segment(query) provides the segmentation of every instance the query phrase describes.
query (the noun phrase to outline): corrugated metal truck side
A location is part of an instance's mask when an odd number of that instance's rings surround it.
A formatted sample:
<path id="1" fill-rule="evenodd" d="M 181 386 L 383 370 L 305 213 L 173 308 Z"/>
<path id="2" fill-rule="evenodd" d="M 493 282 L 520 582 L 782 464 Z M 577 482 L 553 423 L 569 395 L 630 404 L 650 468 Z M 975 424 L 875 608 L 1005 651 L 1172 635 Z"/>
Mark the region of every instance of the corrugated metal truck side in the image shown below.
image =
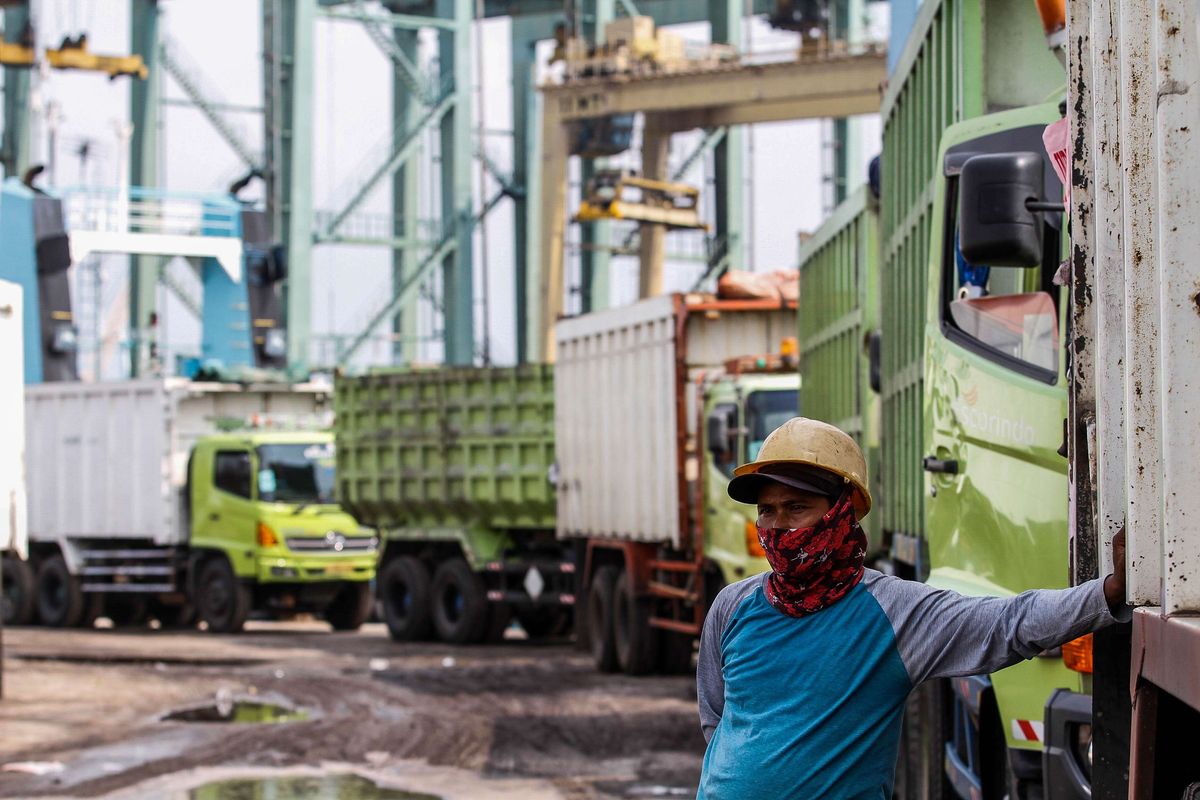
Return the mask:
<path id="1" fill-rule="evenodd" d="M 561 321 L 556 328 L 557 351 L 555 411 L 559 539 L 574 543 L 582 552 L 581 592 L 586 612 L 577 615 L 577 630 L 589 643 L 595 663 L 602 669 L 637 672 L 686 670 L 705 610 L 703 489 L 700 480 L 702 387 L 697 378 L 742 355 L 773 352 L 795 329 L 795 306 L 775 301 L 731 301 L 702 296 L 669 295 Z"/>
<path id="2" fill-rule="evenodd" d="M 1200 720 L 1200 418 L 1200 235 L 1196 224 L 1200 216 L 1200 15 L 1194 0 L 1077 0 L 1068 4 L 1069 112 L 1072 171 L 1073 380 L 1070 436 L 1072 472 L 1073 568 L 1077 581 L 1108 573 L 1112 566 L 1109 541 L 1123 525 L 1127 530 L 1127 581 L 1129 601 L 1136 606 L 1131 629 L 1098 632 L 1094 640 L 1094 798 L 1194 798 L 1200 790 L 1200 765 L 1194 755 Z"/>

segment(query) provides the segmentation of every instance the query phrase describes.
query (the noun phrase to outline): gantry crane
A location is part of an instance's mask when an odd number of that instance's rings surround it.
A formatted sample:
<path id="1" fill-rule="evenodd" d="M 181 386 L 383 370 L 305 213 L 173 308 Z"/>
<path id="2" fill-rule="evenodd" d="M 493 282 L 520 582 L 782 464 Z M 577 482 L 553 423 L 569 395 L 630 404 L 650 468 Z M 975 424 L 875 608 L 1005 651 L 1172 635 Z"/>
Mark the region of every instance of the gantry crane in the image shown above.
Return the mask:
<path id="1" fill-rule="evenodd" d="M 650 181 L 665 181 L 669 139 L 674 132 L 764 122 L 818 118 L 840 118 L 876 112 L 880 102 L 880 88 L 886 78 L 886 54 L 882 48 L 867 48 L 852 54 L 828 51 L 787 61 L 761 64 L 724 61 L 702 63 L 698 68 L 582 77 L 540 87 L 543 94 L 542 142 L 540 276 L 530 282 L 529 308 L 540 308 L 542 313 L 531 315 L 526 335 L 547 361 L 554 360 L 553 325 L 563 311 L 567 170 L 573 123 L 641 111 L 645 115 L 641 178 Z M 639 292 L 642 298 L 661 294 L 666 225 L 648 220 L 641 223 Z"/>

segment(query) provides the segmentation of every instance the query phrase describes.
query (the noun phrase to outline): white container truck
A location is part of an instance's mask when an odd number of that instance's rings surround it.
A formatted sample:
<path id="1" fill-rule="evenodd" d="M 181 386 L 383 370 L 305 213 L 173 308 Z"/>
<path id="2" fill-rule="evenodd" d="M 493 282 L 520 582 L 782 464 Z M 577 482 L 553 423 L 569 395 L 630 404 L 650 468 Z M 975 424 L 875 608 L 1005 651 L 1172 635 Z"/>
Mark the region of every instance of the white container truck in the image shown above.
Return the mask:
<path id="1" fill-rule="evenodd" d="M 734 467 L 754 456 L 768 433 L 799 410 L 795 352 L 781 356 L 783 342 L 794 344 L 795 304 L 771 300 L 720 300 L 708 295 L 668 295 L 559 322 L 556 328 L 555 402 L 557 537 L 571 544 L 580 574 L 578 584 L 584 613 L 576 612 L 577 633 L 587 640 L 598 669 L 636 674 L 654 671 L 675 672 L 690 668 L 694 642 L 711 599 L 723 584 L 766 569 L 754 526 L 754 512 L 729 500 L 724 491 Z"/>
<path id="2" fill-rule="evenodd" d="M 172 378 L 99 384 L 59 383 L 30 386 L 26 391 L 30 550 L 29 568 L 36 573 L 33 605 L 40 622 L 53 626 L 85 624 L 101 613 L 118 622 L 136 623 L 151 612 L 164 624 L 183 622 L 194 612 L 214 631 L 237 631 L 252 610 L 321 612 L 338 629 L 358 628 L 369 612 L 377 540 L 337 507 L 334 497 L 334 462 L 328 385 L 198 383 Z"/>
<path id="3" fill-rule="evenodd" d="M 0 448 L 0 582 L 3 625 L 12 624 L 28 613 L 31 599 L 32 577 L 25 565 L 28 551 L 24 457 L 23 350 L 21 289 L 17 284 L 0 280 L 0 440 L 3 444 Z"/>

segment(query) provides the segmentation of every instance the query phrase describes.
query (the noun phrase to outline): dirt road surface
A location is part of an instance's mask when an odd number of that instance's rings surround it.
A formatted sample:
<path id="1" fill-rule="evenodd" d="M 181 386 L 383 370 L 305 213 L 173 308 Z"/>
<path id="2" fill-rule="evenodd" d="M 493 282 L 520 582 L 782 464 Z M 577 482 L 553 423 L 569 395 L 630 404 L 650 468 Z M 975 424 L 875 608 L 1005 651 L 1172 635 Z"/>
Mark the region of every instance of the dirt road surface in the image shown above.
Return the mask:
<path id="1" fill-rule="evenodd" d="M 197 631 L 12 629 L 5 631 L 4 699 L 0 703 L 0 797 L 188 797 L 187 789 L 213 776 L 250 775 L 265 771 L 355 771 L 391 785 L 444 797 L 571 798 L 694 796 L 703 749 L 691 676 L 635 678 L 595 673 L 587 656 L 567 642 L 548 644 L 517 640 L 483 647 L 392 643 L 381 625 L 369 625 L 357 633 L 332 633 L 319 622 L 260 623 L 238 636 L 217 636 Z M 165 720 L 171 712 L 239 701 L 267 702 L 308 715 L 300 721 L 254 724 Z"/>

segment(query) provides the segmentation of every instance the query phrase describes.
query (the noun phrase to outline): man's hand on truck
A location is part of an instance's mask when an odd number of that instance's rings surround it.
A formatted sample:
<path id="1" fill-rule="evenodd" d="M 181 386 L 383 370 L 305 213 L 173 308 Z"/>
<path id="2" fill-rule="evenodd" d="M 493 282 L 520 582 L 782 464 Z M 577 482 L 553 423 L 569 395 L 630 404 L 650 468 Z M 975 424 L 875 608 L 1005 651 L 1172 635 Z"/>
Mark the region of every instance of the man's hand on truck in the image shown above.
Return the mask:
<path id="1" fill-rule="evenodd" d="M 1103 589 L 1105 598 L 1114 615 L 1126 605 L 1126 567 L 1125 526 L 1121 527 L 1112 540 L 1113 556 L 1113 572 L 1105 578 Z"/>

